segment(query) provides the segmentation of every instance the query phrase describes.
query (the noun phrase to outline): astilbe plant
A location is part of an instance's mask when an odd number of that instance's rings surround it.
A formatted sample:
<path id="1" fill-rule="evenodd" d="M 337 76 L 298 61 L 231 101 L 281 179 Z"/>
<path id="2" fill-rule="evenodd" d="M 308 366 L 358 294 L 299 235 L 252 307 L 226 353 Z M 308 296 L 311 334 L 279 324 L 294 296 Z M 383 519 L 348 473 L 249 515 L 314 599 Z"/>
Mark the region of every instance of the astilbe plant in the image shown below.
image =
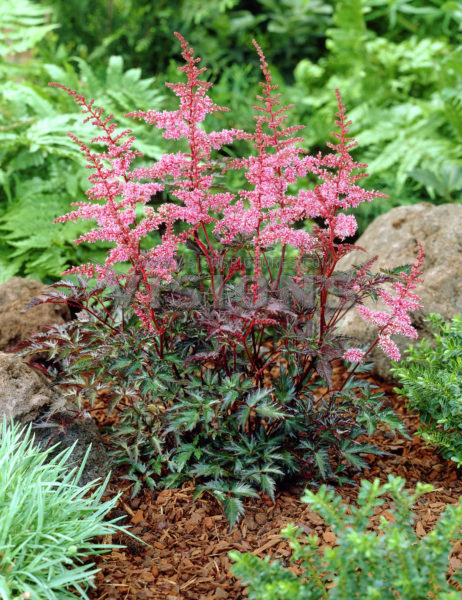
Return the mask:
<path id="1" fill-rule="evenodd" d="M 174 112 L 138 111 L 130 115 L 164 130 L 164 138 L 186 143 L 184 150 L 165 155 L 152 166 L 139 166 L 129 130 L 116 133 L 116 124 L 79 93 L 68 89 L 90 122 L 102 132 L 93 142 L 106 145 L 106 151 L 94 152 L 76 138 L 91 168 L 89 199 L 58 221 L 96 220 L 98 226 L 76 241 L 106 240 L 115 243 L 104 265 L 90 263 L 69 270 L 81 283 L 64 283 L 64 291 L 55 290 L 33 302 L 67 302 L 87 311 L 70 325 L 37 338 L 31 349 L 51 348 L 54 356 L 66 357 L 66 381 L 74 374 L 76 389 L 90 391 L 110 383 L 121 406 L 125 406 L 118 458 L 131 464 L 130 477 L 140 475 L 149 486 L 160 481 L 172 485 L 194 476 L 198 492 L 207 489 L 224 503 L 233 522 L 244 509 L 237 496 L 253 496 L 259 488 L 274 496 L 276 482 L 289 475 L 337 480 L 347 475 L 347 465 L 360 468 L 365 464 L 359 453 L 375 451 L 371 445 L 358 443 L 357 436 L 372 432 L 379 420 L 397 428 L 399 422 L 364 382 L 355 382 L 352 375 L 371 349 L 349 347 L 349 341 L 335 332 L 339 322 L 355 303 L 363 318 L 378 327 L 377 341 L 388 355 L 398 358 L 398 351 L 390 337 L 394 332 L 416 337 L 407 312 L 420 306 L 413 292 L 424 256 L 421 247 L 416 264 L 389 272 L 371 273 L 372 260 L 349 272 L 335 272 L 338 261 L 356 247 L 344 241 L 356 232 L 355 217 L 342 211 L 384 195 L 363 189 L 357 183 L 365 175 L 349 153 L 356 143 L 348 136 L 349 124 L 338 91 L 337 144 L 329 144 L 331 154 L 311 156 L 298 147 L 300 127 L 285 127 L 287 107 L 281 106 L 264 55 L 256 43 L 264 79 L 253 134 L 234 129 L 207 133 L 202 124 L 207 114 L 227 110 L 214 104 L 192 49 L 178 33 L 187 82 L 168 85 L 179 98 L 180 108 Z M 224 160 L 225 147 L 238 140 L 253 145 L 253 153 L 240 159 Z M 248 185 L 234 194 L 222 182 L 235 170 L 243 170 Z M 341 382 L 332 379 L 332 362 L 343 358 L 353 364 Z M 392 312 L 365 310 L 363 299 L 380 294 Z M 291 185 L 305 176 L 319 179 L 314 187 L 291 194 Z M 169 201 L 151 206 L 159 192 Z M 392 281 L 396 295 L 379 288 Z M 83 277 L 97 279 L 96 287 L 87 286 Z M 315 218 L 324 225 L 308 225 Z"/>

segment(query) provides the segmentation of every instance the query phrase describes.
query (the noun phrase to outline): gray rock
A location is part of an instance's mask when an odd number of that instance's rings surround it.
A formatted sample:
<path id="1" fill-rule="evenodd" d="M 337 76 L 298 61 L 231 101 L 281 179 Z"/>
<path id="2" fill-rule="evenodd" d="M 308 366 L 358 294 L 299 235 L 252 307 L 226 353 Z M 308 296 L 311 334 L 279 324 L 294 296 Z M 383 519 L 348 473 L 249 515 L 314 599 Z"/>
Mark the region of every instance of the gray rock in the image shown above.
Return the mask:
<path id="1" fill-rule="evenodd" d="M 37 417 L 41 407 L 52 402 L 52 394 L 45 376 L 29 366 L 21 359 L 11 354 L 0 352 L 0 419 L 5 415 L 8 419 L 15 418 L 24 423 L 32 420 Z"/>
<path id="2" fill-rule="evenodd" d="M 61 324 L 70 319 L 70 312 L 68 306 L 64 304 L 53 304 L 49 303 L 36 306 L 25 312 L 21 312 L 31 300 L 45 291 L 47 286 L 34 279 L 26 279 L 14 277 L 0 285 L 0 350 L 5 350 L 12 347 L 19 342 L 25 339 L 32 333 L 45 330 L 47 325 L 56 324 Z"/>
<path id="3" fill-rule="evenodd" d="M 82 485 L 97 478 L 105 477 L 109 471 L 109 460 L 101 436 L 93 419 L 84 413 L 84 418 L 76 417 L 75 407 L 71 406 L 61 408 L 45 420 L 44 415 L 51 405 L 62 404 L 65 399 L 58 398 L 49 386 L 49 382 L 45 376 L 25 363 L 22 359 L 11 354 L 0 352 L 0 419 L 6 416 L 7 420 L 13 419 L 23 424 L 27 424 L 32 421 L 32 431 L 35 437 L 35 442 L 42 448 L 59 444 L 50 454 L 53 456 L 77 442 L 68 462 L 70 467 L 79 466 L 90 444 L 91 449 L 79 482 Z"/>
<path id="4" fill-rule="evenodd" d="M 75 447 L 68 461 L 69 467 L 80 466 L 89 446 L 92 446 L 79 482 L 81 485 L 98 478 L 106 476 L 109 471 L 108 457 L 98 429 L 93 419 L 84 413 L 84 418 L 76 417 L 75 406 L 61 407 L 67 402 L 50 387 L 50 381 L 41 373 L 27 364 L 26 360 L 5 352 L 0 352 L 0 418 L 13 419 L 23 424 L 32 422 L 32 431 L 37 445 L 42 448 L 57 445 L 49 455 L 53 456 L 76 443 Z M 14 277 L 0 286 L 0 348 L 4 349 L 9 348 L 28 337 L 31 333 L 45 330 L 47 325 L 62 323 L 70 318 L 69 308 L 63 304 L 43 304 L 21 313 L 31 299 L 41 294 L 47 287 L 35 280 Z M 51 416 L 45 417 L 50 407 L 61 406 L 58 410 L 53 412 Z"/>
<path id="5" fill-rule="evenodd" d="M 377 271 L 381 268 L 392 268 L 413 262 L 418 250 L 417 241 L 421 242 L 425 251 L 425 257 L 422 269 L 424 282 L 419 284 L 414 291 L 420 298 L 424 308 L 411 314 L 412 323 L 419 333 L 419 339 L 432 336 L 423 318 L 430 312 L 436 312 L 449 320 L 456 314 L 462 314 L 462 204 L 448 204 L 436 206 L 428 203 L 420 203 L 415 205 L 397 207 L 374 220 L 355 244 L 364 248 L 366 252 L 354 251 L 339 262 L 338 269 L 346 270 L 378 254 L 379 258 L 373 265 L 372 270 Z M 352 309 L 339 327 L 340 333 L 355 337 L 362 344 L 369 345 L 376 337 L 377 328 L 367 323 Z M 375 362 L 374 371 L 383 378 L 392 381 L 393 377 L 390 372 L 391 362 L 378 347 L 374 349 L 369 356 Z M 392 337 L 403 355 L 404 349 L 417 340 L 398 335 Z M 380 300 L 376 305 L 371 301 L 365 301 L 366 306 L 379 310 L 388 310 Z"/>
<path id="6" fill-rule="evenodd" d="M 105 478 L 109 471 L 109 461 L 105 447 L 96 424 L 89 414 L 84 412 L 79 417 L 75 405 L 70 405 L 65 408 L 61 409 L 45 419 L 38 419 L 32 426 L 32 431 L 36 444 L 43 448 L 51 447 L 57 445 L 50 453 L 52 457 L 76 443 L 68 461 L 69 468 L 75 467 L 79 468 L 89 446 L 91 447 L 82 475 L 78 483 L 83 485 L 98 478 Z"/>

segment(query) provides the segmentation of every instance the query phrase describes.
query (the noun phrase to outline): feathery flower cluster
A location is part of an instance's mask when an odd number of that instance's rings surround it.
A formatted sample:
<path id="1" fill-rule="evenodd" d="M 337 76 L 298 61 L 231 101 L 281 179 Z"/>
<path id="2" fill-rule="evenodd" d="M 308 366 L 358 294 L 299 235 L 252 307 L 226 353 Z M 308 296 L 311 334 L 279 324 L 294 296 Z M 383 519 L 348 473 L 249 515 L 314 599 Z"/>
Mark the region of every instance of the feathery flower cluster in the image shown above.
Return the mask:
<path id="1" fill-rule="evenodd" d="M 135 158 L 142 155 L 130 148 L 136 138 L 128 137 L 131 131 L 126 130 L 114 135 L 117 125 L 112 122 L 113 114 L 103 119 L 103 109 L 94 106 L 94 101 L 87 102 L 82 95 L 59 84 L 53 83 L 51 85 L 64 89 L 82 109 L 83 113 L 88 115 L 84 122 L 90 121 L 95 127 L 102 129 L 104 134 L 93 139 L 90 143 L 103 142 L 107 147 L 107 152 L 92 153 L 90 148 L 72 134 L 68 134 L 79 146 L 86 156 L 88 167 L 94 171 L 88 178 L 92 185 L 87 194 L 92 202 L 73 203 L 78 209 L 58 218 L 54 222 L 76 221 L 80 218 L 88 220 L 96 220 L 98 227 L 77 239 L 77 243 L 85 242 L 106 241 L 114 242 L 116 246 L 110 253 L 106 260 L 106 267 L 121 261 L 131 261 L 133 271 L 141 273 L 147 278 L 145 260 L 139 250 L 139 240 L 148 232 L 158 228 L 160 221 L 156 218 L 146 219 L 137 225 L 136 220 L 135 207 L 138 203 L 146 204 L 153 195 L 164 188 L 163 184 L 155 183 L 142 183 L 130 181 L 129 167 Z M 65 273 L 78 273 L 103 279 L 108 275 L 108 270 L 103 267 L 97 269 L 92 263 L 70 269 Z"/>
<path id="2" fill-rule="evenodd" d="M 306 231 L 293 229 L 293 223 L 306 217 L 297 197 L 288 193 L 288 186 L 296 181 L 297 177 L 305 176 L 307 172 L 303 159 L 304 151 L 296 145 L 304 139 L 291 135 L 304 127 L 298 126 L 284 128 L 283 123 L 288 116 L 284 114 L 291 106 L 280 107 L 280 94 L 272 95 L 278 86 L 273 84 L 271 74 L 261 48 L 254 40 L 254 45 L 259 55 L 264 81 L 260 83 L 263 93 L 256 98 L 264 105 L 253 107 L 257 112 L 255 133 L 252 138 L 257 155 L 233 161 L 232 167 L 245 169 L 245 177 L 254 190 L 239 190 L 239 199 L 234 205 L 223 211 L 223 217 L 215 228 L 215 233 L 224 233 L 223 243 L 231 242 L 239 235 L 252 235 L 252 242 L 256 249 L 254 264 L 254 276 L 257 284 L 260 268 L 259 260 L 262 248 L 276 243 L 295 246 L 307 254 L 314 246 L 314 240 Z M 264 132 L 265 125 L 269 133 Z"/>
<path id="3" fill-rule="evenodd" d="M 368 166 L 364 164 L 355 162 L 349 152 L 357 143 L 354 139 L 348 136 L 351 121 L 346 119 L 346 112 L 338 90 L 336 90 L 338 106 L 337 119 L 335 123 L 341 131 L 330 133 L 339 140 L 338 144 L 326 143 L 334 152 L 323 156 L 319 153 L 317 157 L 306 157 L 305 162 L 308 171 L 318 176 L 324 182 L 311 190 L 302 190 L 299 194 L 299 205 L 304 208 L 307 217 L 320 217 L 324 219 L 330 233 L 329 243 L 332 244 L 332 237 L 336 237 L 342 240 L 355 234 L 357 227 L 356 218 L 352 215 L 346 215 L 337 211 L 357 207 L 362 201 L 369 201 L 379 197 L 387 197 L 383 193 L 372 190 L 366 190 L 355 184 L 360 178 L 368 177 L 366 173 L 354 172 Z"/>
<path id="4" fill-rule="evenodd" d="M 419 297 L 411 291 L 416 287 L 417 282 L 423 281 L 420 276 L 422 273 L 421 268 L 424 256 L 423 246 L 419 243 L 419 251 L 416 261 L 412 266 L 410 274 L 402 273 L 401 277 L 405 280 L 405 284 L 398 282 L 392 284 L 396 292 L 395 296 L 382 289 L 378 290 L 379 296 L 386 305 L 391 308 L 391 312 L 373 310 L 363 305 L 357 306 L 357 311 L 363 319 L 379 327 L 378 343 L 386 355 L 396 361 L 400 360 L 401 356 L 397 345 L 389 337 L 394 334 L 400 334 L 415 339 L 418 335 L 412 324 L 408 312 L 422 308 Z"/>
<path id="5" fill-rule="evenodd" d="M 358 348 L 350 348 L 344 353 L 343 358 L 348 361 L 353 362 L 363 363 L 365 358 L 365 352 L 362 350 Z"/>
<path id="6" fill-rule="evenodd" d="M 250 137 L 244 132 L 232 129 L 209 133 L 205 132 L 200 125 L 208 114 L 230 110 L 213 103 L 207 92 L 212 84 L 200 79 L 201 74 L 207 69 L 196 66 L 200 59 L 195 57 L 192 49 L 180 34 L 175 33 L 181 44 L 183 58 L 186 64 L 178 69 L 187 75 L 187 83 L 166 84 L 180 99 L 180 108 L 176 111 L 136 111 L 126 115 L 139 119 L 164 130 L 163 135 L 166 139 L 177 139 L 185 138 L 189 147 L 189 151 L 166 154 L 152 167 L 133 169 L 132 177 L 138 179 L 148 178 L 164 180 L 170 176 L 174 181 L 173 189 L 169 190 L 171 196 L 179 200 L 179 205 L 172 202 L 161 205 L 156 212 L 157 219 L 166 226 L 166 232 L 163 236 L 161 244 L 149 253 L 148 260 L 153 274 L 163 275 L 161 265 L 167 263 L 172 266 L 171 273 L 175 270 L 175 256 L 180 243 L 191 237 L 198 243 L 198 231 L 202 229 L 205 239 L 202 246 L 209 263 L 214 252 L 205 227 L 209 223 L 217 222 L 219 213 L 228 209 L 235 195 L 229 192 L 212 193 L 211 189 L 214 183 L 213 164 L 210 159 L 212 150 L 219 150 L 224 144 L 230 144 L 236 139 Z M 190 226 L 183 234 L 181 239 L 174 234 L 174 224 L 178 220 Z"/>

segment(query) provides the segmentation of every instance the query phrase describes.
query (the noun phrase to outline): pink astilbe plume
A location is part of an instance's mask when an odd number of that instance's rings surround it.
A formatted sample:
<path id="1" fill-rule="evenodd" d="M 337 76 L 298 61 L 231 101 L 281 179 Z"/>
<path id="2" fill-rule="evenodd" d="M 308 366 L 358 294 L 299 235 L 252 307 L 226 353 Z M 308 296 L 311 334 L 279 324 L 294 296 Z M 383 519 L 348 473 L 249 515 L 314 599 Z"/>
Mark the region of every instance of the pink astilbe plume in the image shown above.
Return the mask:
<path id="1" fill-rule="evenodd" d="M 361 304 L 356 308 L 361 317 L 379 328 L 378 343 L 388 357 L 396 361 L 400 360 L 401 356 L 397 345 L 389 337 L 394 334 L 400 334 L 414 339 L 419 335 L 411 323 L 409 312 L 421 308 L 420 298 L 411 291 L 416 288 L 417 282 L 423 281 L 420 276 L 422 275 L 421 267 L 423 263 L 424 253 L 423 246 L 419 242 L 419 251 L 416 261 L 412 265 L 410 274 L 400 273 L 406 283 L 396 282 L 392 283 L 396 296 L 382 289 L 378 290 L 378 294 L 384 303 L 390 308 L 391 312 L 373 310 Z"/>
<path id="2" fill-rule="evenodd" d="M 327 146 L 336 152 L 325 155 L 318 154 L 316 158 L 310 157 L 305 158 L 307 170 L 317 175 L 319 179 L 323 182 L 312 190 L 302 190 L 299 194 L 299 201 L 307 216 L 313 218 L 318 217 L 323 218 L 326 228 L 318 232 L 325 251 L 327 246 L 333 251 L 332 257 L 331 272 L 339 258 L 344 254 L 345 248 L 334 243 L 335 238 L 342 240 L 355 234 L 357 227 L 356 218 L 352 215 L 346 215 L 339 211 L 357 207 L 360 203 L 387 196 L 383 193 L 373 190 L 367 190 L 357 185 L 357 181 L 368 176 L 367 173 L 357 171 L 366 168 L 366 164 L 355 162 L 349 151 L 358 144 L 352 137 L 348 137 L 351 121 L 347 120 L 345 108 L 341 100 L 340 91 L 336 90 L 338 108 L 336 124 L 340 131 L 330 133 L 339 140 L 337 144 L 327 142 Z"/>
<path id="3" fill-rule="evenodd" d="M 87 167 L 94 172 L 88 177 L 93 186 L 86 192 L 92 202 L 73 203 L 77 209 L 55 220 L 55 222 L 75 221 L 79 218 L 97 221 L 98 227 L 77 239 L 77 243 L 85 242 L 106 241 L 113 242 L 116 246 L 110 251 L 104 265 L 85 264 L 70 269 L 65 273 L 77 273 L 92 278 L 122 281 L 123 276 L 119 276 L 110 267 L 117 262 L 128 262 L 132 265 L 128 272 L 138 275 L 145 289 L 150 290 L 149 278 L 151 274 L 146 256 L 140 251 L 140 239 L 159 227 L 160 221 L 157 216 L 151 215 L 138 223 L 135 212 L 135 206 L 139 203 L 143 205 L 150 201 L 151 196 L 164 188 L 163 184 L 150 182 L 146 183 L 131 181 L 130 166 L 135 158 L 142 155 L 130 148 L 136 139 L 130 136 L 131 130 L 126 130 L 114 135 L 117 125 L 112 122 L 113 115 L 103 118 L 103 109 L 95 106 L 93 100 L 88 101 L 79 93 L 59 84 L 49 84 L 61 88 L 71 95 L 87 116 L 85 122 L 89 121 L 96 127 L 102 130 L 102 135 L 95 137 L 90 143 L 104 143 L 108 149 L 104 152 L 94 153 L 80 140 L 71 134 L 67 134 L 79 145 L 87 160 Z M 154 311 L 148 306 L 149 320 L 158 328 Z"/>
<path id="4" fill-rule="evenodd" d="M 73 203 L 78 209 L 58 218 L 54 222 L 76 221 L 80 218 L 88 220 L 96 220 L 98 227 L 80 237 L 76 242 L 110 241 L 117 245 L 106 260 L 106 265 L 110 266 L 117 262 L 130 261 L 134 271 L 146 273 L 146 262 L 139 249 L 139 240 L 149 232 L 157 228 L 159 223 L 157 218 L 146 219 L 140 224 L 136 224 L 135 207 L 138 203 L 146 204 L 153 195 L 165 187 L 159 183 L 143 183 L 130 181 L 129 169 L 132 161 L 141 154 L 131 149 L 135 138 L 129 136 L 131 130 L 126 130 L 114 135 L 116 124 L 111 122 L 114 115 L 103 118 L 103 109 L 94 106 L 94 101 L 87 102 L 82 95 L 59 84 L 49 84 L 63 89 L 73 96 L 76 103 L 82 108 L 82 112 L 87 115 L 85 122 L 89 121 L 96 127 L 102 129 L 103 134 L 93 139 L 91 143 L 101 142 L 107 146 L 106 152 L 94 153 L 81 141 L 71 134 L 67 134 L 80 146 L 86 157 L 88 168 L 94 171 L 88 178 L 92 185 L 87 194 L 92 202 Z M 71 269 L 67 272 L 79 272 L 89 276 L 97 273 L 102 279 L 108 271 L 103 267 L 90 264 Z"/>
<path id="5" fill-rule="evenodd" d="M 358 348 L 350 348 L 344 353 L 343 358 L 348 361 L 352 362 L 363 363 L 365 358 L 365 352 L 362 350 Z"/>
<path id="6" fill-rule="evenodd" d="M 223 243 L 232 241 L 239 235 L 253 235 L 252 240 L 255 247 L 254 264 L 255 287 L 261 272 L 261 258 L 267 246 L 278 243 L 283 247 L 278 272 L 273 274 L 268 267 L 269 279 L 277 289 L 283 268 L 286 245 L 296 246 L 301 256 L 314 253 L 319 256 L 322 269 L 329 275 L 334 271 L 337 262 L 350 249 L 335 243 L 335 239 L 342 240 L 355 234 L 357 225 L 355 217 L 339 211 L 358 206 L 361 202 L 387 196 L 374 190 L 366 190 L 357 185 L 357 181 L 367 175 L 356 171 L 367 166 L 354 161 L 349 152 L 356 144 L 353 138 L 348 137 L 350 122 L 346 119 L 345 108 L 341 101 L 340 93 L 336 90 L 338 105 L 336 124 L 341 131 L 331 134 L 338 138 L 338 144 L 327 144 L 336 154 L 310 156 L 297 145 L 304 139 L 292 135 L 304 126 L 284 127 L 285 114 L 292 106 L 280 106 L 280 94 L 273 94 L 278 86 L 273 84 L 270 72 L 262 50 L 254 40 L 265 81 L 261 83 L 262 95 L 257 97 L 264 106 L 255 106 L 257 125 L 253 140 L 257 155 L 233 161 L 233 167 L 246 169 L 245 175 L 253 190 L 239 190 L 239 199 L 223 211 L 224 216 L 216 225 L 215 232 L 223 234 Z M 314 173 L 323 182 L 311 190 L 301 190 L 296 194 L 290 194 L 287 188 L 308 173 Z M 326 228 L 315 228 L 315 236 L 302 229 L 295 229 L 294 224 L 315 217 L 323 217 Z M 324 259 L 330 257 L 329 263 Z"/>
<path id="7" fill-rule="evenodd" d="M 272 94 L 279 87 L 272 82 L 272 77 L 263 53 L 257 42 L 252 40 L 260 58 L 260 65 L 265 80 L 259 84 L 262 88 L 262 95 L 256 96 L 263 106 L 255 106 L 256 131 L 252 137 L 253 144 L 257 152 L 255 156 L 234 160 L 233 167 L 245 169 L 245 177 L 254 189 L 239 191 L 239 200 L 223 212 L 223 217 L 215 227 L 215 232 L 223 235 L 223 242 L 228 243 L 240 235 L 251 235 L 255 249 L 253 273 L 255 291 L 261 271 L 261 259 L 264 248 L 272 244 L 279 243 L 283 246 L 281 262 L 278 273 L 268 272 L 269 278 L 277 288 L 282 270 L 286 245 L 292 245 L 304 253 L 310 252 L 314 245 L 314 240 L 305 230 L 296 230 L 293 226 L 296 222 L 304 219 L 306 215 L 296 196 L 288 193 L 288 186 L 308 172 L 303 158 L 305 151 L 296 145 L 304 139 L 292 135 L 304 126 L 283 127 L 287 117 L 286 113 L 293 105 L 281 106 L 279 99 L 281 94 Z"/>
<path id="8" fill-rule="evenodd" d="M 154 264 L 164 255 L 173 257 L 180 242 L 191 236 L 202 247 L 208 259 L 213 252 L 205 227 L 206 224 L 217 221 L 217 214 L 229 207 L 235 195 L 229 192 L 215 193 L 210 192 L 215 178 L 211 173 L 213 166 L 210 157 L 212 150 L 219 150 L 223 145 L 232 143 L 236 137 L 249 137 L 243 132 L 233 129 L 209 133 L 205 132 L 200 125 L 208 114 L 230 110 L 215 104 L 207 94 L 212 84 L 199 78 L 206 68 L 198 68 L 197 64 L 201 59 L 194 57 L 193 50 L 179 33 L 175 33 L 182 46 L 182 56 L 186 64 L 178 69 L 187 75 L 186 83 L 166 84 L 180 100 L 180 108 L 176 111 L 137 111 L 126 115 L 131 117 L 145 120 L 149 124 L 164 130 L 163 136 L 168 139 L 177 139 L 186 138 L 190 151 L 166 154 L 152 167 L 134 169 L 133 176 L 137 178 L 164 179 L 171 176 L 174 181 L 173 188 L 169 190 L 171 196 L 181 201 L 177 204 L 172 202 L 161 205 L 155 214 L 167 227 L 167 231 L 162 240 L 163 252 L 159 247 L 152 254 Z M 180 241 L 173 233 L 173 224 L 177 221 L 181 221 L 191 226 Z M 199 228 L 204 235 L 204 240 L 200 242 L 198 235 Z"/>

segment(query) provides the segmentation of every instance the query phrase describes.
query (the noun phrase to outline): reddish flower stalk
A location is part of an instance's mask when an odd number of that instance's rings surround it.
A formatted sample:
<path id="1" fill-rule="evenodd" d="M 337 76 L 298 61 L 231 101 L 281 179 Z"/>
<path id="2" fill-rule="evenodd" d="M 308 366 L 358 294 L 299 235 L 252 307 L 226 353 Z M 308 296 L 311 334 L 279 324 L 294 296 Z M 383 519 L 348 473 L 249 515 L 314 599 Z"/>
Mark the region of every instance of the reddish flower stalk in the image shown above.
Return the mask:
<path id="1" fill-rule="evenodd" d="M 416 288 L 416 284 L 423 281 L 421 267 L 423 263 L 424 253 L 422 245 L 418 242 L 419 251 L 416 261 L 412 266 L 410 274 L 401 273 L 404 283 L 398 281 L 391 283 L 397 295 L 393 295 L 383 289 L 378 290 L 379 296 L 386 305 L 391 308 L 391 312 L 373 310 L 361 304 L 357 307 L 357 311 L 363 319 L 371 323 L 379 328 L 378 337 L 366 352 L 351 349 L 346 352 L 344 357 L 348 360 L 362 363 L 366 355 L 378 344 L 387 356 L 393 360 L 399 361 L 401 357 L 400 352 L 396 344 L 391 340 L 390 335 L 398 334 L 417 339 L 418 333 L 411 323 L 409 312 L 421 308 L 420 299 L 412 290 Z"/>

